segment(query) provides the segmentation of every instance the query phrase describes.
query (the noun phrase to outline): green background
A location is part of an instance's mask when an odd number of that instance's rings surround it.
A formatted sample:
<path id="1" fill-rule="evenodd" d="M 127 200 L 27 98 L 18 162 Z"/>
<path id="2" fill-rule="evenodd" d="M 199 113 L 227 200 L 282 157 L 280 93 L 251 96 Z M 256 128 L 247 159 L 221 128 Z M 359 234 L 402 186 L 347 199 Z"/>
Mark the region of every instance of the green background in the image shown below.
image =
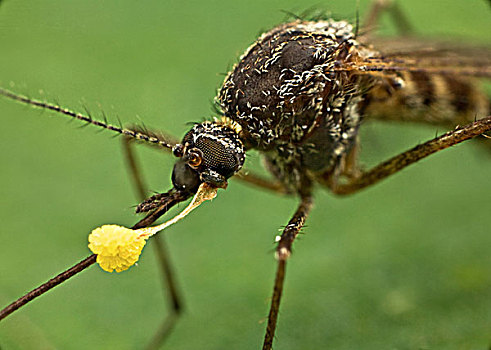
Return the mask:
<path id="1" fill-rule="evenodd" d="M 290 259 L 275 349 L 486 349 L 491 342 L 491 156 L 485 149 L 471 142 L 431 157 L 384 182 L 352 197 L 340 199 L 319 188 L 314 209 Z M 249 1 L 5 1 L 0 8 L 0 85 L 34 97 L 40 97 L 83 112 L 83 104 L 97 117 L 102 109 L 116 125 L 118 116 L 126 124 L 145 122 L 148 128 L 165 130 L 181 137 L 190 123 L 211 115 L 211 102 L 225 72 L 259 33 L 285 20 L 284 10 L 299 12 L 314 6 L 330 10 L 339 17 L 355 19 L 356 1 Z M 86 239 L 91 229 L 104 223 L 133 224 L 137 219 L 132 210 L 137 202 L 124 166 L 120 140 L 106 132 L 98 133 L 91 127 L 79 129 L 79 123 L 0 98 L 1 146 L 0 305 L 7 304 L 89 254 Z M 262 341 L 275 268 L 273 238 L 293 213 L 297 201 L 254 189 L 232 180 L 227 190 L 166 232 L 186 308 L 167 344 L 169 349 L 258 349 Z M 137 349 L 143 347 L 167 313 L 153 250 L 147 246 L 138 265 L 121 274 L 107 274 L 96 265 L 0 322 L 0 349 Z M 470 38 L 474 41 L 489 43 L 490 11 L 487 1 L 420 1 L 400 2 L 420 35 Z M 435 127 L 367 125 L 363 126 L 364 162 L 371 165 L 444 131 Z M 140 145 L 141 160 L 150 189 L 163 192 L 170 187 L 171 157 Z M 252 169 L 260 163 L 255 153 L 246 162 Z M 368 1 L 359 1 L 360 14 L 366 13 Z M 390 20 L 382 21 L 385 32 L 392 33 Z"/>

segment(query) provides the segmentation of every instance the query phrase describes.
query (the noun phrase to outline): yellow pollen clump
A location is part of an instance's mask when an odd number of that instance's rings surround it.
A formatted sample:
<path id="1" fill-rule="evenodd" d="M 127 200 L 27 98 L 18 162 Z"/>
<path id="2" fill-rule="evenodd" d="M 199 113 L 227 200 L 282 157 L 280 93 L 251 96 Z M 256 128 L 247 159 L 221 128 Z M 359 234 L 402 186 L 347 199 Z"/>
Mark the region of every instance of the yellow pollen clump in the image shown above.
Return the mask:
<path id="1" fill-rule="evenodd" d="M 137 262 L 148 237 L 142 236 L 135 230 L 116 225 L 104 225 L 93 230 L 89 236 L 89 249 L 95 254 L 97 254 L 97 261 L 103 270 L 110 272 L 114 271 L 119 272 L 124 271 Z"/>
<path id="2" fill-rule="evenodd" d="M 103 270 L 110 272 L 114 271 L 119 272 L 126 270 L 138 261 L 143 248 L 148 238 L 171 225 L 179 221 L 205 201 L 215 198 L 218 189 L 203 182 L 190 203 L 182 212 L 170 220 L 160 225 L 133 230 L 119 225 L 104 225 L 93 230 L 89 236 L 89 248 L 93 253 L 97 255 L 97 262 Z"/>

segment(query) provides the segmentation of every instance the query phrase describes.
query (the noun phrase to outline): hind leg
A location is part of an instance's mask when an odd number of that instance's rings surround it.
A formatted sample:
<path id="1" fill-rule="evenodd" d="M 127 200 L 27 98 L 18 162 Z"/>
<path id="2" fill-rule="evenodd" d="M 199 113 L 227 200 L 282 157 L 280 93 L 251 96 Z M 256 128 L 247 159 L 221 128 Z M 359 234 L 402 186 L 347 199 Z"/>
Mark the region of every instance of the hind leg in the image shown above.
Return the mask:
<path id="1" fill-rule="evenodd" d="M 341 195 L 352 194 L 377 183 L 382 180 L 398 172 L 404 168 L 432 154 L 472 138 L 491 132 L 491 115 L 480 120 L 454 130 L 415 147 L 392 158 L 384 162 L 368 171 L 362 173 L 355 178 L 349 179 L 347 183 L 340 183 L 337 175 L 326 174 L 318 180 L 330 188 L 333 193 Z M 484 139 L 489 142 L 488 138 Z"/>

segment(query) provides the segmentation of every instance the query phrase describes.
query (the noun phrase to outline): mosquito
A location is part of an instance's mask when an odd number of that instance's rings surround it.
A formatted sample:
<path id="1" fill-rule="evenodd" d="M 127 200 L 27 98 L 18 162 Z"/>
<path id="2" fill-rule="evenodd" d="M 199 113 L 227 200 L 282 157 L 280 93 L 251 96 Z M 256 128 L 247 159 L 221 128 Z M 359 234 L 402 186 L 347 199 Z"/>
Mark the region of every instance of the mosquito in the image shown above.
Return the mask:
<path id="1" fill-rule="evenodd" d="M 123 136 L 126 158 L 141 201 L 136 211 L 147 215 L 131 228 L 136 229 L 148 227 L 174 206 L 195 196 L 204 185 L 223 190 L 228 188 L 229 179 L 236 178 L 262 189 L 297 198 L 298 204 L 293 215 L 277 238 L 275 256 L 277 263 L 263 349 L 271 349 L 274 340 L 288 262 L 294 242 L 303 227 L 312 208 L 314 185 L 320 185 L 339 196 L 352 194 L 371 186 L 430 155 L 472 138 L 482 137 L 481 143 L 489 147 L 486 135 L 491 129 L 490 100 L 475 83 L 476 78 L 491 78 L 489 50 L 407 41 L 402 45 L 398 42 L 383 42 L 374 37 L 370 29 L 375 27 L 381 13 L 386 11 L 394 17 L 401 33 L 405 35 L 410 31 L 410 25 L 394 2 L 375 1 L 361 28 L 344 21 L 329 19 L 306 20 L 301 18 L 278 26 L 260 36 L 245 52 L 226 77 L 215 100 L 220 116 L 212 120 L 195 123 L 180 141 L 164 133 L 136 127 L 126 128 L 109 124 L 52 103 L 34 99 L 1 87 L 0 96 L 76 119 Z M 359 131 L 363 121 L 372 119 L 409 121 L 450 127 L 454 129 L 414 147 L 368 170 L 363 170 L 357 162 L 360 145 Z M 169 151 L 177 158 L 172 171 L 172 188 L 148 198 L 132 149 L 135 141 Z M 0 320 L 31 300 L 95 263 L 97 257 L 95 253 L 0 311 Z M 164 250 L 158 250 L 164 275 L 170 288 L 173 313 L 151 343 L 151 347 L 158 347 L 173 326 L 180 309 L 180 301 Z M 256 149 L 262 156 L 272 178 L 265 178 L 243 168 L 247 153 Z"/>

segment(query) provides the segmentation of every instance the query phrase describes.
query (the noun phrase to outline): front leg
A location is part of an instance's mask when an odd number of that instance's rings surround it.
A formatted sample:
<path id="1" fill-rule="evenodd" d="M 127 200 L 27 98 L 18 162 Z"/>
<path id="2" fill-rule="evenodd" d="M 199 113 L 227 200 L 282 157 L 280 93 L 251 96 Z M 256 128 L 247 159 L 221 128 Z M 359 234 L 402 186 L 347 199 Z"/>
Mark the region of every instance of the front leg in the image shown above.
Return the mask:
<path id="1" fill-rule="evenodd" d="M 268 179 L 254 173 L 248 171 L 240 170 L 234 177 L 243 182 L 259 187 L 259 188 L 269 190 L 276 193 L 289 195 L 292 194 L 280 181 L 276 180 L 276 181 Z"/>
<path id="2" fill-rule="evenodd" d="M 310 194 L 301 197 L 301 201 L 294 215 L 285 228 L 279 240 L 276 251 L 277 266 L 277 270 L 275 278 L 273 293 L 268 319 L 267 327 L 263 346 L 263 350 L 270 350 L 272 347 L 277 321 L 280 303 L 283 290 L 283 285 L 285 276 L 286 262 L 291 253 L 292 244 L 303 226 L 313 204 L 312 197 Z"/>

